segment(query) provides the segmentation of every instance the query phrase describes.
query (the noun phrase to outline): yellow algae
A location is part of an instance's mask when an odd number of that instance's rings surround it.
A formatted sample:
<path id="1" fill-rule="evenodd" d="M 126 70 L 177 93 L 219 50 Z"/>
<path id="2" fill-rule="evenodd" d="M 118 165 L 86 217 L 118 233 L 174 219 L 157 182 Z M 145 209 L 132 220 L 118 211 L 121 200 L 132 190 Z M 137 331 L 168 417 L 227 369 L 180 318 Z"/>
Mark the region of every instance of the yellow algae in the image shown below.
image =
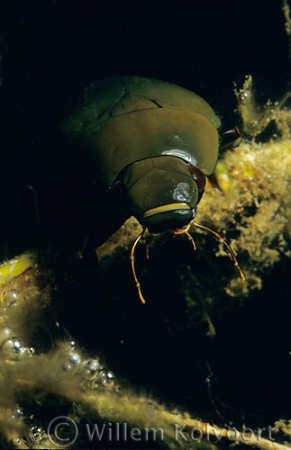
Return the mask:
<path id="1" fill-rule="evenodd" d="M 291 95 L 289 91 L 284 94 L 280 101 L 274 102 L 270 100 L 262 106 L 258 105 L 255 99 L 255 92 L 253 88 L 253 79 L 251 75 L 247 75 L 241 89 L 235 89 L 235 93 L 238 101 L 238 111 L 241 117 L 243 124 L 243 132 L 253 137 L 259 135 L 267 126 L 272 120 L 276 121 L 280 115 L 280 111 L 290 97 Z"/>
<path id="2" fill-rule="evenodd" d="M 12 279 L 17 277 L 31 267 L 35 261 L 35 256 L 31 254 L 23 254 L 8 261 L 1 264 L 0 267 L 0 287 Z"/>
<path id="3" fill-rule="evenodd" d="M 263 434 L 263 430 L 238 429 L 227 425 L 220 427 L 212 423 L 205 422 L 198 418 L 193 417 L 187 412 L 166 405 L 147 394 L 125 385 L 113 376 L 98 355 L 89 355 L 72 340 L 57 341 L 47 352 L 12 352 L 4 354 L 1 349 L 0 356 L 1 361 L 0 370 L 1 381 L 0 388 L 1 399 L 0 412 L 0 429 L 10 446 L 21 448 L 60 448 L 64 441 L 61 432 L 61 425 L 66 428 L 71 427 L 66 439 L 66 448 L 77 448 L 84 435 L 80 434 L 80 418 L 85 412 L 96 420 L 100 420 L 112 427 L 112 423 L 126 425 L 126 435 L 123 433 L 123 445 L 128 441 L 133 442 L 141 437 L 146 441 L 150 438 L 155 442 L 161 443 L 168 448 L 193 448 L 209 450 L 217 450 L 221 442 L 225 445 L 241 445 L 263 450 L 288 450 L 290 446 L 279 443 Z M 58 416 L 45 428 L 32 416 L 24 421 L 23 413 L 17 405 L 17 396 L 22 392 L 27 393 L 41 405 L 48 393 L 78 406 L 77 410 L 69 410 L 65 416 Z M 277 421 L 273 429 L 275 433 L 279 431 L 289 435 L 290 431 L 288 426 Z M 28 330 L 23 328 L 21 338 L 25 340 Z M 101 376 L 104 372 L 107 377 Z M 15 309 L 17 314 L 18 305 Z"/>

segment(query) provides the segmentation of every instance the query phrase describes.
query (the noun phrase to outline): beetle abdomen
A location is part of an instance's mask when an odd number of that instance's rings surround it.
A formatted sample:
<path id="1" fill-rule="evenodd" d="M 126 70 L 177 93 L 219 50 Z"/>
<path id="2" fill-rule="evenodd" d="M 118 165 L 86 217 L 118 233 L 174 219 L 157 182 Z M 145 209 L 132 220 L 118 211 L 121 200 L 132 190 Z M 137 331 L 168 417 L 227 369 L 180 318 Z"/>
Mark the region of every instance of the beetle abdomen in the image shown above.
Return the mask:
<path id="1" fill-rule="evenodd" d="M 217 159 L 218 135 L 215 129 L 205 117 L 190 111 L 162 109 L 146 110 L 112 118 L 82 135 L 82 139 L 89 147 L 97 167 L 102 167 L 102 177 L 107 187 L 112 184 L 123 168 L 136 161 L 151 157 L 166 155 L 178 156 L 182 159 L 201 169 L 207 176 L 213 172 Z"/>
<path id="2" fill-rule="evenodd" d="M 79 141 L 81 145 L 89 149 L 105 185 L 109 187 L 124 168 L 136 161 L 155 156 L 169 155 L 177 156 L 202 170 L 205 175 L 210 175 L 215 167 L 218 151 L 218 129 L 220 121 L 211 108 L 201 97 L 187 90 L 171 84 L 155 80 L 150 80 L 137 77 L 117 77 L 100 81 L 90 86 L 85 93 L 79 105 L 63 125 L 65 132 Z"/>

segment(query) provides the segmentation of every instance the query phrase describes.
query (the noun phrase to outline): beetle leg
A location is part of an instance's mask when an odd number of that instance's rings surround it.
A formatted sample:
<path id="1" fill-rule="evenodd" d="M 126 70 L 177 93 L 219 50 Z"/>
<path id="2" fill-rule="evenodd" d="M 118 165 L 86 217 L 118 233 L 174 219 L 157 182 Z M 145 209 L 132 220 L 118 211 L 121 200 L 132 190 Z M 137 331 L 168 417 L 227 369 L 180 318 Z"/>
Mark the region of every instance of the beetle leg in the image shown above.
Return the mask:
<path id="1" fill-rule="evenodd" d="M 241 134 L 239 128 L 236 126 L 232 128 L 221 133 L 220 134 L 220 148 L 227 148 L 231 146 L 233 147 L 239 144 L 239 143 L 241 139 Z"/>
<path id="2" fill-rule="evenodd" d="M 150 259 L 149 250 L 149 244 L 147 244 L 146 247 L 146 259 Z"/>
<path id="3" fill-rule="evenodd" d="M 135 265 L 135 249 L 139 241 L 144 234 L 146 230 L 145 227 L 140 234 L 138 236 L 134 242 L 130 253 L 131 266 L 134 280 L 137 288 L 140 301 L 144 304 L 146 303 L 142 293 L 140 284 L 136 274 Z"/>
<path id="4" fill-rule="evenodd" d="M 246 282 L 246 278 L 243 271 L 239 265 L 238 261 L 235 254 L 233 250 L 226 240 L 217 232 L 211 229 L 196 222 L 192 222 L 195 226 L 199 228 L 209 232 L 215 236 L 219 242 L 223 243 L 226 247 L 230 254 L 233 261 L 234 265 L 238 272 L 242 282 Z"/>
<path id="5" fill-rule="evenodd" d="M 149 260 L 150 258 L 150 246 L 153 241 L 154 237 L 151 233 L 150 235 L 147 235 L 146 240 L 146 249 L 145 253 L 146 255 L 146 259 Z"/>

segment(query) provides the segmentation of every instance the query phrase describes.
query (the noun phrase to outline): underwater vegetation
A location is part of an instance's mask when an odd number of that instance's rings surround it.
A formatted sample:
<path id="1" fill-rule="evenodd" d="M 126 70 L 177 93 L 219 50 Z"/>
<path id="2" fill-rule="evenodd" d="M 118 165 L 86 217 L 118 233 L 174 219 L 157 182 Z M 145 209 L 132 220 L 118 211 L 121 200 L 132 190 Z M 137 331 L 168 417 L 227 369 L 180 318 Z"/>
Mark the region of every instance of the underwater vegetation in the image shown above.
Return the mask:
<path id="1" fill-rule="evenodd" d="M 290 325 L 291 209 L 290 194 L 291 172 L 291 128 L 290 91 L 282 96 L 281 100 L 260 105 L 253 87 L 252 75 L 247 75 L 243 85 L 236 87 L 237 108 L 241 121 L 241 141 L 234 147 L 220 150 L 214 175 L 209 177 L 194 222 L 216 231 L 230 244 L 245 275 L 244 283 L 224 242 L 218 237 L 194 225 L 184 234 L 166 237 L 162 234 L 151 241 L 143 234 L 135 251 L 135 270 L 147 305 L 141 304 L 132 275 L 130 258 L 133 244 L 142 231 L 140 223 L 131 217 L 102 245 L 96 249 L 100 266 L 98 271 L 78 275 L 69 267 L 64 274 L 52 265 L 49 254 L 29 250 L 0 262 L 0 448 L 156 448 L 214 450 L 223 448 L 283 450 L 291 449 L 290 372 Z M 29 228 L 16 212 L 8 221 L 6 228 L 26 233 Z M 283 0 L 286 34 L 291 37 L 290 11 L 287 0 Z M 75 236 L 73 225 L 68 232 L 66 244 Z M 14 205 L 5 190 L 3 201 Z M 2 255 L 9 239 L 4 233 Z M 33 210 L 31 216 L 38 222 L 38 212 Z M 59 222 L 51 220 L 57 234 Z M 109 236 L 113 224 L 105 223 Z M 36 222 L 29 231 L 32 235 L 37 228 Z M 28 186 L 32 198 L 37 191 Z"/>
<path id="2" fill-rule="evenodd" d="M 54 274 L 44 269 L 33 253 L 26 253 L 0 265 L 0 378 L 0 413 L 1 447 L 26 448 L 85 448 L 89 446 L 100 447 L 134 447 L 185 448 L 214 449 L 235 444 L 242 448 L 249 447 L 270 450 L 282 450 L 290 448 L 291 421 L 278 420 L 267 429 L 236 428 L 231 424 L 215 425 L 215 420 L 185 411 L 184 407 L 170 405 L 117 377 L 98 351 L 98 342 L 94 343 L 94 350 L 86 351 L 63 327 L 51 313 L 50 304 L 56 288 Z M 245 134 L 238 146 L 223 153 L 218 162 L 215 174 L 216 183 L 208 183 L 198 214 L 198 222 L 221 232 L 226 231 L 228 240 L 237 256 L 246 276 L 246 281 L 242 283 L 222 242 L 217 242 L 214 237 L 198 229 L 194 235 L 200 260 L 205 259 L 205 263 L 200 265 L 187 257 L 178 270 L 181 279 L 180 290 L 188 312 L 188 327 L 200 321 L 206 322 L 208 336 L 215 337 L 215 314 L 222 301 L 242 301 L 253 291 L 262 289 L 265 275 L 284 257 L 290 259 L 291 219 L 290 188 L 291 180 L 291 114 L 285 104 L 268 104 L 260 110 L 255 103 L 251 77 L 247 77 L 244 86 L 237 90 L 238 106 L 244 126 Z M 111 285 L 115 275 L 112 269 L 115 259 L 121 252 L 128 257 L 132 243 L 141 227 L 135 219 L 129 219 L 107 242 L 97 249 L 101 267 L 107 272 Z M 146 279 L 146 263 L 142 244 L 136 256 L 136 266 L 149 300 L 153 288 Z M 265 143 L 256 142 L 255 138 L 271 121 L 276 129 Z M 151 245 L 150 255 L 164 251 L 159 240 Z M 175 236 L 175 242 L 188 239 L 184 236 Z M 225 291 L 225 297 L 221 298 L 221 290 Z"/>
<path id="3" fill-rule="evenodd" d="M 249 137 L 241 140 L 240 144 L 224 153 L 217 163 L 215 174 L 216 187 L 214 188 L 209 181 L 203 197 L 203 201 L 199 204 L 197 221 L 212 229 L 226 231 L 231 246 L 237 255 L 245 273 L 246 281 L 242 282 L 236 271 L 229 266 L 224 273 L 219 266 L 219 275 L 215 273 L 229 296 L 236 297 L 248 296 L 252 290 L 261 290 L 263 273 L 272 268 L 284 255 L 290 259 L 290 176 L 291 154 L 290 131 L 291 117 L 288 109 L 280 109 L 282 102 L 275 104 L 268 103 L 260 113 L 255 103 L 252 87 L 252 78 L 248 75 L 242 88 L 236 92 L 238 100 L 238 108 L 242 118 L 244 129 L 247 128 Z M 132 218 L 97 251 L 100 261 L 117 248 L 124 245 L 129 252 L 131 243 L 141 228 L 137 221 Z M 191 310 L 193 306 L 193 298 L 199 298 L 200 306 L 204 303 L 206 286 L 204 285 L 201 299 L 199 293 L 201 289 L 197 280 L 197 269 L 190 268 L 184 276 L 183 289 Z M 276 132 L 266 143 L 256 143 L 254 139 L 272 120 L 276 125 Z M 213 240 L 212 247 L 218 246 L 216 253 L 217 257 L 229 258 L 229 254 L 222 242 Z M 197 242 L 197 252 L 203 252 L 199 247 L 205 236 L 205 231 L 196 230 L 192 235 Z M 207 295 L 208 299 L 219 298 L 218 290 L 215 294 L 216 285 L 211 285 L 211 294 Z M 209 334 L 215 333 L 208 314 Z M 193 286 L 197 286 L 197 292 L 193 293 Z M 212 265 L 208 270 L 217 270 Z M 157 243 L 158 251 L 163 251 Z"/>

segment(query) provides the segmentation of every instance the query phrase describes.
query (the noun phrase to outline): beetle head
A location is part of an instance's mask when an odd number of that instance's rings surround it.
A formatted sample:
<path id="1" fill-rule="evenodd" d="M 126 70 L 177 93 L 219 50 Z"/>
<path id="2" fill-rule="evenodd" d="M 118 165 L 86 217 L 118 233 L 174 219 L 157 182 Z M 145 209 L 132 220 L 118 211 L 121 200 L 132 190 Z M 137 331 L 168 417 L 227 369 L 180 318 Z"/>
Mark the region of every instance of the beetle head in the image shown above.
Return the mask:
<path id="1" fill-rule="evenodd" d="M 196 214 L 197 206 L 203 194 L 205 185 L 205 177 L 201 170 L 188 164 L 180 158 L 171 156 L 162 156 L 137 161 L 126 168 L 120 176 L 126 191 L 131 212 L 139 221 L 143 225 L 143 229 L 134 242 L 130 254 L 132 271 L 140 301 L 145 305 L 145 301 L 135 269 L 135 248 L 148 229 L 149 233 L 160 233 L 164 231 L 172 231 L 174 235 L 185 234 L 192 243 L 194 251 L 197 247 L 189 231 L 191 224 L 212 234 L 226 247 L 230 254 L 234 264 L 240 275 L 241 281 L 245 281 L 245 276 L 237 261 L 235 253 L 227 242 L 218 232 L 193 221 Z"/>
<path id="2" fill-rule="evenodd" d="M 192 170 L 186 162 L 179 158 L 171 156 L 160 156 L 153 158 L 149 158 L 135 162 L 126 168 L 122 175 L 122 180 L 124 184 L 131 212 L 139 221 L 140 223 L 152 233 L 158 233 L 169 230 L 175 231 L 184 227 L 192 221 L 196 214 L 197 206 L 204 190 L 205 181 L 205 177 L 199 169 L 194 169 L 199 172 L 199 176 L 192 173 Z"/>

